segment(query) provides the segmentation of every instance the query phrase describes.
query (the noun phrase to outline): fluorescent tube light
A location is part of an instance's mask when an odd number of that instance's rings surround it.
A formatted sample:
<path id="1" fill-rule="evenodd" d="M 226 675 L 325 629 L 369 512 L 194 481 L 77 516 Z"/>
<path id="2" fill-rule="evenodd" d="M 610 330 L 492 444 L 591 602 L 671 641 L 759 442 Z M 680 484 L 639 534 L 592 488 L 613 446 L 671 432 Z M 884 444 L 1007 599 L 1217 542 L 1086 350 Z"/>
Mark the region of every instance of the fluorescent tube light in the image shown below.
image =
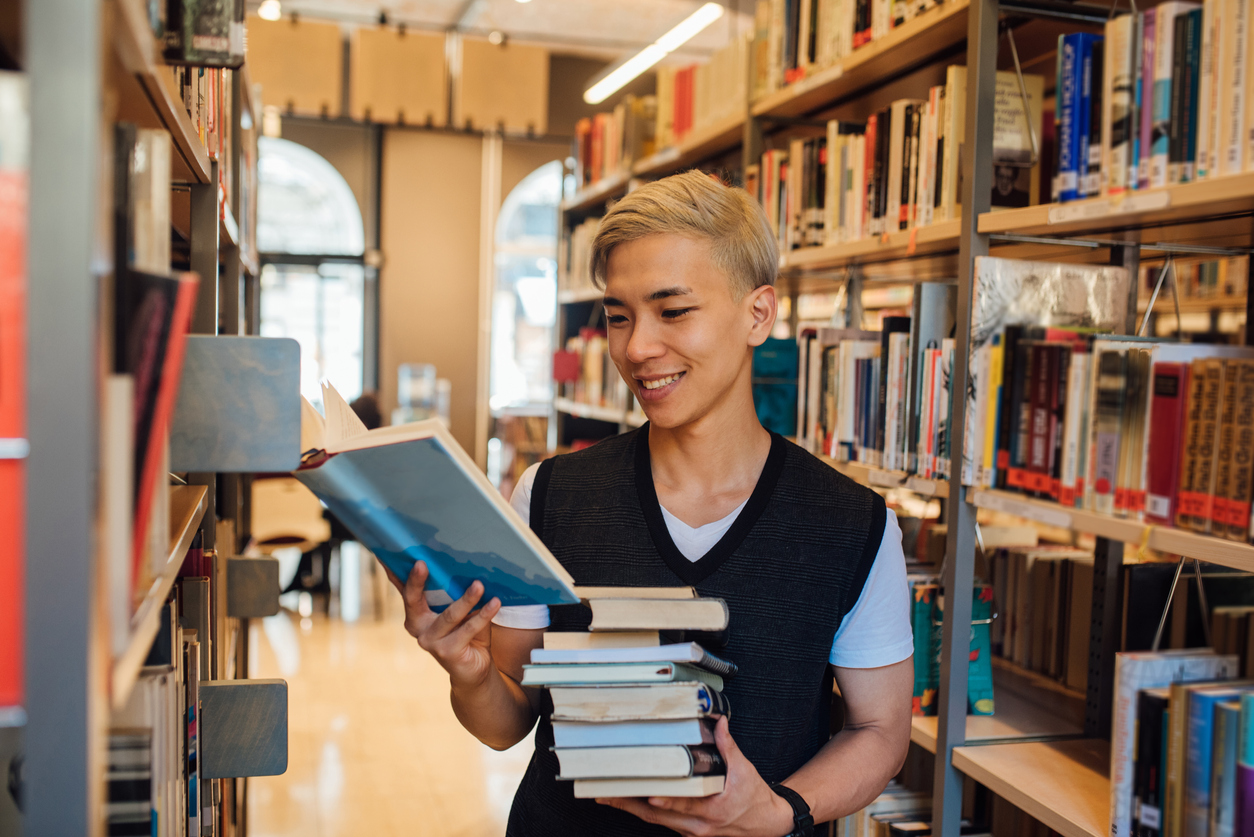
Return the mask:
<path id="1" fill-rule="evenodd" d="M 588 104 L 598 104 L 659 62 L 669 54 L 677 49 L 723 15 L 724 9 L 720 3 L 707 2 L 691 15 L 640 52 L 628 59 L 590 87 L 583 95 Z"/>
<path id="2" fill-rule="evenodd" d="M 269 21 L 276 21 L 281 19 L 282 14 L 279 0 L 264 0 L 258 8 L 257 13 L 260 18 Z"/>

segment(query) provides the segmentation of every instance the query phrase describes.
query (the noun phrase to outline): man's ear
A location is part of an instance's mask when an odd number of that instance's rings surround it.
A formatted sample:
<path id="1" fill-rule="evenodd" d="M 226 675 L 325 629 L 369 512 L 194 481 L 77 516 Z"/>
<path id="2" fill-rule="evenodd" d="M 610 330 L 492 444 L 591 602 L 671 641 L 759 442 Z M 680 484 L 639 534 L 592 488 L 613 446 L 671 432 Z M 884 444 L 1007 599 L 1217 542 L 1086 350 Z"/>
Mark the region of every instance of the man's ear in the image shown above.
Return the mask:
<path id="1" fill-rule="evenodd" d="M 755 289 L 748 294 L 745 302 L 752 317 L 752 325 L 749 337 L 749 346 L 756 347 L 763 344 L 773 330 L 777 314 L 777 299 L 775 287 L 767 284 Z"/>

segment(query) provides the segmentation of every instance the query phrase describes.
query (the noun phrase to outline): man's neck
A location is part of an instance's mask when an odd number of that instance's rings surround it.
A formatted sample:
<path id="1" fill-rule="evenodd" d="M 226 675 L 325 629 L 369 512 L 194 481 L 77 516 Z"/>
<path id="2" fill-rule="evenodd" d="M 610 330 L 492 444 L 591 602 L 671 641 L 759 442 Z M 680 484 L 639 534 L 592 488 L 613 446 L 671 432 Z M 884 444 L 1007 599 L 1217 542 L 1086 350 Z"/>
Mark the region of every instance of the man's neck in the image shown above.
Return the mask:
<path id="1" fill-rule="evenodd" d="M 661 428 L 650 425 L 648 439 L 653 477 L 660 498 L 669 495 L 701 495 L 724 500 L 716 506 L 730 504 L 733 508 L 749 496 L 757 482 L 770 450 L 770 435 L 759 422 L 752 401 L 751 389 L 747 385 L 735 388 L 741 392 L 697 420 L 677 428 Z"/>

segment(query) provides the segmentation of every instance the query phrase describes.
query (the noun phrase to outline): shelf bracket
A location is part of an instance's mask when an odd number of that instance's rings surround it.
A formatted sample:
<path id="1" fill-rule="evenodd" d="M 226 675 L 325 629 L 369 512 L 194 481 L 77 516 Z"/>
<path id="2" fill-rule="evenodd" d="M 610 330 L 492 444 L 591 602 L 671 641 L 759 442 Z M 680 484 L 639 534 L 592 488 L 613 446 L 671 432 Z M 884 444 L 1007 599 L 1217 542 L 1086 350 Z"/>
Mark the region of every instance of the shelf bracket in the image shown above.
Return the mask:
<path id="1" fill-rule="evenodd" d="M 1085 736 L 1092 738 L 1109 738 L 1110 732 L 1114 682 L 1115 656 L 1119 649 L 1122 606 L 1122 587 L 1120 580 L 1124 543 L 1098 536 L 1094 552 L 1094 578 L 1090 625 L 1090 640 L 1086 691 Z"/>

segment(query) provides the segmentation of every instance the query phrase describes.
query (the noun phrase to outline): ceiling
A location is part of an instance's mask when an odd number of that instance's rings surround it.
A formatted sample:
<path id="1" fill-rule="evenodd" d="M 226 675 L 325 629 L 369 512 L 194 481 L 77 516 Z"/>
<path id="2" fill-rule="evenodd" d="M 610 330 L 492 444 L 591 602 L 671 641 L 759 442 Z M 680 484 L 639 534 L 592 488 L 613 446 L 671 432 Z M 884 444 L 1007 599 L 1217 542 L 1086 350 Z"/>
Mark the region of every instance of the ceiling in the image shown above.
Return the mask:
<path id="1" fill-rule="evenodd" d="M 295 12 L 309 18 L 364 24 L 377 22 L 383 12 L 390 23 L 421 29 L 445 30 L 455 28 L 467 33 L 484 35 L 497 30 L 512 40 L 543 45 L 558 53 L 601 57 L 611 60 L 643 48 L 701 6 L 704 0 L 533 0 L 523 3 L 512 0 L 281 0 L 284 15 Z M 676 52 L 676 60 L 707 55 L 725 44 L 736 32 L 746 32 L 752 24 L 752 0 L 720 0 L 730 11 Z M 254 11 L 261 0 L 248 0 L 249 9 Z"/>

